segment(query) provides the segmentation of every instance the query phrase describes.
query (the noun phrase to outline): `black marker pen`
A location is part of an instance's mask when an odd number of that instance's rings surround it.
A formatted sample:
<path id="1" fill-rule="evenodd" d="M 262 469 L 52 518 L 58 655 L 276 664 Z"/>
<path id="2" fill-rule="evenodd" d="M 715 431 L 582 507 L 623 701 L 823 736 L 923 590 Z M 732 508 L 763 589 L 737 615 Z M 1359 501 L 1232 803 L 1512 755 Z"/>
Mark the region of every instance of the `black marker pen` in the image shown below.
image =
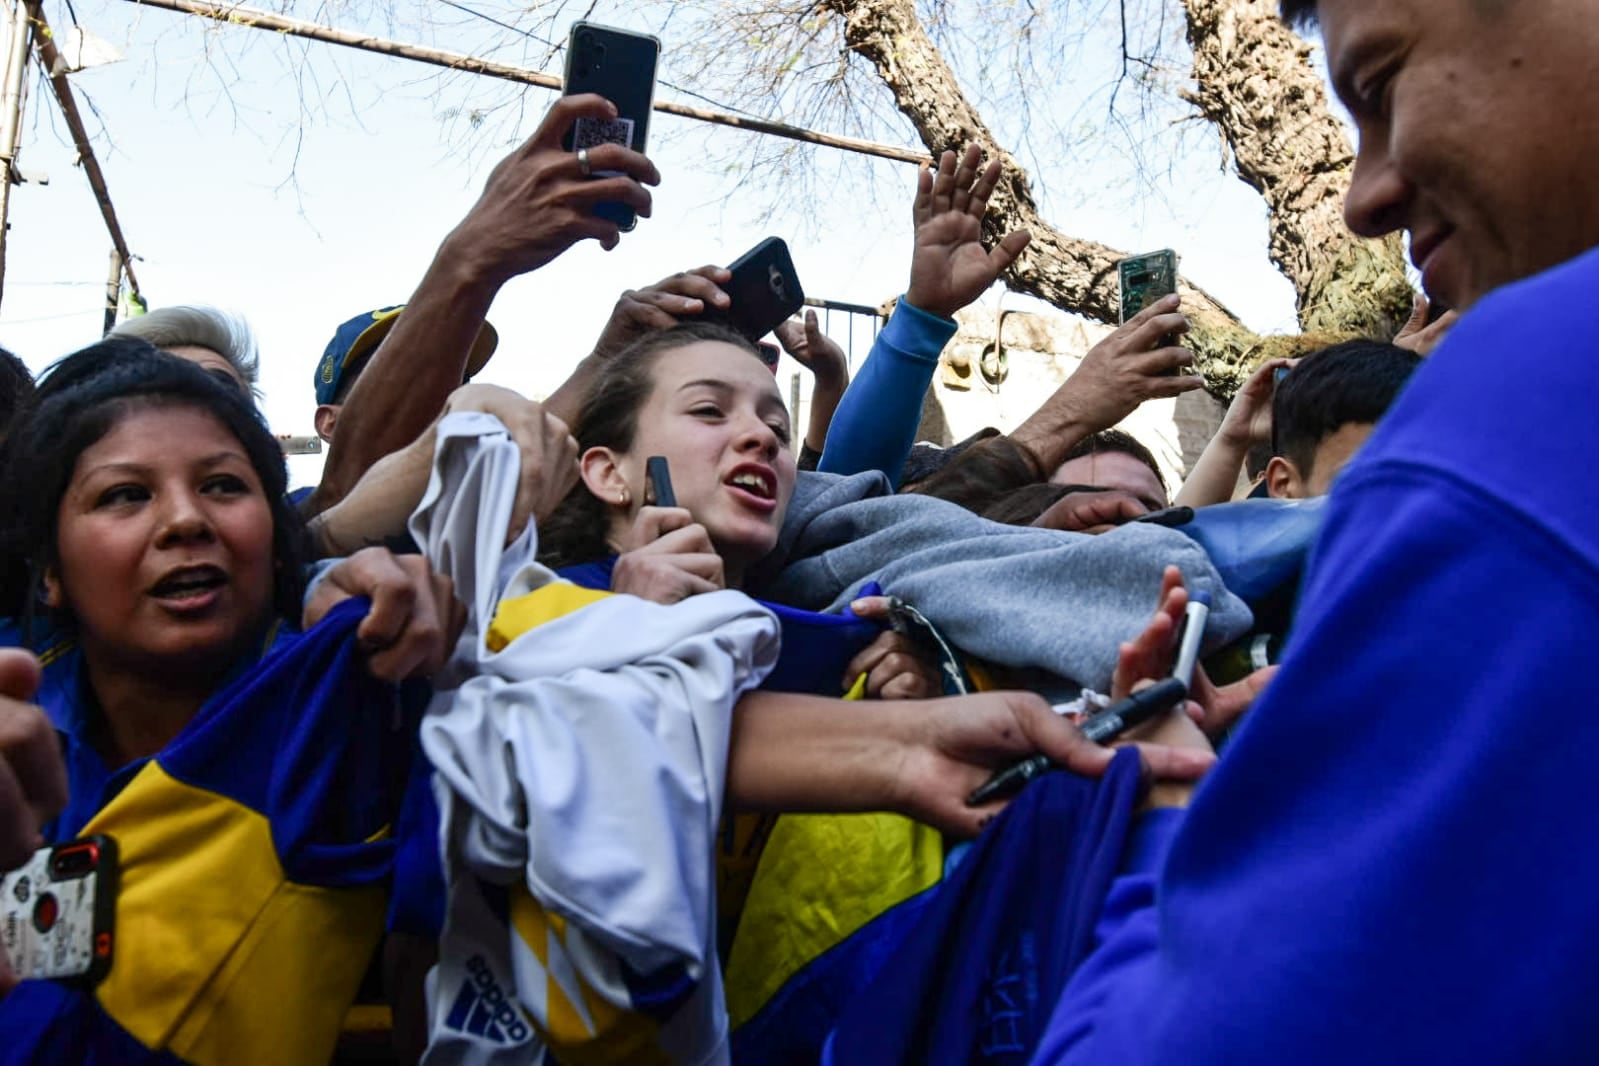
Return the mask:
<path id="1" fill-rule="evenodd" d="M 1096 743 L 1104 743 L 1178 705 L 1187 695 L 1187 684 L 1179 678 L 1173 677 L 1162 680 L 1091 716 L 1084 721 L 1080 729 L 1084 736 Z M 1049 757 L 1040 755 L 1032 757 L 1000 771 L 971 793 L 966 800 L 967 806 L 974 807 L 1017 791 L 1029 781 L 1045 771 L 1059 768 Z"/>
<path id="2" fill-rule="evenodd" d="M 653 498 L 651 502 L 652 506 L 669 508 L 678 506 L 672 486 L 667 459 L 662 456 L 652 456 L 647 459 L 646 472 L 652 491 Z"/>

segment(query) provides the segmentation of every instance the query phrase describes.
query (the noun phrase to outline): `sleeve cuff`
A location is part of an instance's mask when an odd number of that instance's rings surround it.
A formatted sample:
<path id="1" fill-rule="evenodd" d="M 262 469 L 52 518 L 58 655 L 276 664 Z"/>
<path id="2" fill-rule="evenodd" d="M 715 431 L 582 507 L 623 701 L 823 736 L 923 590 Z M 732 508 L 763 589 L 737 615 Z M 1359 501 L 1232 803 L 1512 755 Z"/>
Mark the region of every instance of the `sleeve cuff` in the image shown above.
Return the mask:
<path id="1" fill-rule="evenodd" d="M 943 349 L 959 328 L 954 320 L 943 318 L 918 308 L 901 298 L 879 337 L 879 342 L 891 346 L 909 358 L 935 364 Z"/>

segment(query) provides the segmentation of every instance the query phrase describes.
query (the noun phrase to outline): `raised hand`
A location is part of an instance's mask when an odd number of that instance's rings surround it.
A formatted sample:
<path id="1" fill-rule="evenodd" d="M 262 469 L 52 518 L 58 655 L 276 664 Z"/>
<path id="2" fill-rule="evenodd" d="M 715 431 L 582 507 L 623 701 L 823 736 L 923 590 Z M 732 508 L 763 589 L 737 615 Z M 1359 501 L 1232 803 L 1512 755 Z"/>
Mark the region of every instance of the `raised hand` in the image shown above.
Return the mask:
<path id="1" fill-rule="evenodd" d="M 982 246 L 982 220 L 1003 169 L 996 159 L 979 173 L 982 151 L 974 144 L 968 146 L 958 162 L 953 151 L 943 152 L 935 172 L 922 168 L 913 209 L 915 232 L 910 281 L 905 297 L 914 307 L 947 319 L 978 298 L 1021 253 L 1030 240 L 1030 233 L 1022 229 L 1006 235 L 991 252 Z"/>
<path id="2" fill-rule="evenodd" d="M 1111 696 L 1118 701 L 1145 684 L 1169 675 L 1188 598 L 1180 569 L 1168 565 L 1163 573 L 1159 603 L 1149 625 L 1133 640 L 1122 644 L 1113 678 Z M 1263 691 L 1277 670 L 1276 666 L 1266 667 L 1235 683 L 1219 687 L 1212 683 L 1202 666 L 1196 665 L 1184 711 L 1208 735 L 1215 736 L 1233 724 Z M 1140 737 L 1170 743 L 1170 737 L 1146 736 L 1140 733 Z"/>
<path id="3" fill-rule="evenodd" d="M 819 382 L 844 384 L 848 378 L 848 363 L 844 350 L 821 331 L 817 314 L 814 310 L 807 309 L 803 320 L 792 318 L 778 325 L 773 332 L 786 353 L 813 373 Z"/>
<path id="4" fill-rule="evenodd" d="M 708 265 L 693 270 L 677 273 L 643 289 L 625 291 L 619 299 L 594 349 L 596 356 L 609 357 L 650 332 L 668 329 L 687 319 L 698 317 L 708 308 L 727 309 L 731 299 L 720 286 L 731 280 L 732 275 L 726 268 Z"/>
<path id="5" fill-rule="evenodd" d="M 660 173 L 646 156 L 618 144 L 603 144 L 588 151 L 593 178 L 582 175 L 576 153 L 563 149 L 562 142 L 578 119 L 612 120 L 618 115 L 614 105 L 596 94 L 564 96 L 553 105 L 534 134 L 493 169 L 481 197 L 448 240 L 462 249 L 485 278 L 497 283 L 544 266 L 580 240 L 594 239 L 608 250 L 616 246 L 622 234 L 618 224 L 593 214 L 597 204 L 608 202 L 624 203 L 643 218 L 651 214 L 651 196 L 645 186 L 660 184 Z"/>
<path id="6" fill-rule="evenodd" d="M 1272 436 L 1272 406 L 1275 389 L 1275 376 L 1279 370 L 1289 369 L 1298 364 L 1298 359 L 1279 358 L 1267 361 L 1255 370 L 1236 394 L 1223 420 L 1217 435 L 1238 448 L 1246 449 L 1255 445 L 1270 443 Z"/>

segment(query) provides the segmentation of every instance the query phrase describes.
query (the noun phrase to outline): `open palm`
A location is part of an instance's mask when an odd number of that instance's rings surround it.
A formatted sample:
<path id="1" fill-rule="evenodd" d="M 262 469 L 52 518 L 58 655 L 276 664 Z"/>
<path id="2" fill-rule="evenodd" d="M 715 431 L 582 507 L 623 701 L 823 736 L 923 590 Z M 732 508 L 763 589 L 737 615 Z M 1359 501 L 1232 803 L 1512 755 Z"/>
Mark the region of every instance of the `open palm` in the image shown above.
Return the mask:
<path id="1" fill-rule="evenodd" d="M 980 173 L 981 153 L 976 144 L 968 145 L 958 162 L 954 151 L 943 152 L 936 170 L 922 169 L 914 208 L 915 232 L 910 284 L 905 298 L 917 308 L 947 319 L 978 298 L 1019 255 L 1031 238 L 1025 229 L 1007 234 L 991 252 L 982 245 L 982 221 L 1003 169 L 998 159 L 990 162 Z"/>

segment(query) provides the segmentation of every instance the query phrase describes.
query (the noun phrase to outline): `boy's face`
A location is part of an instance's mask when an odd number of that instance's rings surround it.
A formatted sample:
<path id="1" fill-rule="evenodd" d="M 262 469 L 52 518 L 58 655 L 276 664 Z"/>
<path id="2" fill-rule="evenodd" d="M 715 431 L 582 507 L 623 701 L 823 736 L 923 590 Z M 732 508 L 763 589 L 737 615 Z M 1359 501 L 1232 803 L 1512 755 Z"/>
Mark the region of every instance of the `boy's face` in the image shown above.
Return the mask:
<path id="1" fill-rule="evenodd" d="M 1265 471 L 1270 497 L 1285 499 L 1305 499 L 1325 495 L 1330 489 L 1332 482 L 1370 436 L 1374 428 L 1374 423 L 1347 423 L 1320 442 L 1314 453 L 1309 473 L 1302 472 L 1292 460 L 1282 456 L 1273 457 Z"/>

